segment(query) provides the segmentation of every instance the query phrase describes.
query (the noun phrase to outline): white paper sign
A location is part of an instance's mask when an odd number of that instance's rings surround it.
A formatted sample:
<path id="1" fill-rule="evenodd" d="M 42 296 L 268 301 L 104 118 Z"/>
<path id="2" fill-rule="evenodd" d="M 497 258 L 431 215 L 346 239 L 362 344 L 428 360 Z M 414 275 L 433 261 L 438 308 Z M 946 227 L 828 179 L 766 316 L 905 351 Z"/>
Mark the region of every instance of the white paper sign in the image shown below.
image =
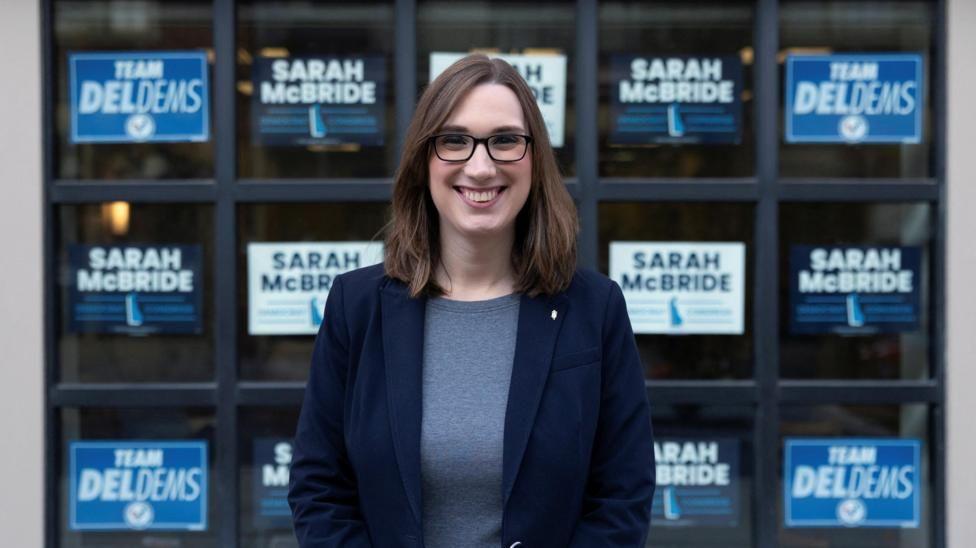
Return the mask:
<path id="1" fill-rule="evenodd" d="M 380 242 L 354 241 L 350 242 L 265 242 L 248 244 L 248 333 L 252 335 L 275 335 L 316 334 L 323 319 L 326 298 L 336 276 L 348 271 L 382 262 L 384 245 Z"/>
<path id="2" fill-rule="evenodd" d="M 610 242 L 610 277 L 620 285 L 623 291 L 634 332 L 643 334 L 742 334 L 744 329 L 744 271 L 745 245 L 740 242 Z"/>
<path id="3" fill-rule="evenodd" d="M 544 55 L 540 54 L 522 55 L 489 54 L 489 57 L 502 59 L 518 70 L 534 93 L 539 107 L 546 124 L 552 146 L 556 149 L 564 145 L 564 120 L 566 93 L 566 56 L 559 54 Z M 466 53 L 443 52 L 432 52 L 430 56 L 430 81 L 432 81 L 451 64 L 467 55 Z"/>

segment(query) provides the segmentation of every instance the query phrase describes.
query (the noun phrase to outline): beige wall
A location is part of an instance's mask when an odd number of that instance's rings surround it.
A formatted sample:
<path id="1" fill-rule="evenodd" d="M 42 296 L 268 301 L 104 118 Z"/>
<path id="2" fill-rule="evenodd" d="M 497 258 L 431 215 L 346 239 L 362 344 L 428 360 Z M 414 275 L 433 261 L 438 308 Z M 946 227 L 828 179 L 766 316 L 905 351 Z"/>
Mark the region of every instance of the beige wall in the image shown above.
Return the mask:
<path id="1" fill-rule="evenodd" d="M 0 331 L 0 447 L 0 468 L 3 472 L 3 487 L 0 491 L 0 537 L 4 546 L 41 547 L 43 540 L 43 447 L 42 272 L 42 233 L 40 79 L 40 30 L 37 0 L 4 1 L 0 29 L 6 45 L 0 49 L 0 74 L 4 75 L 0 112 L 0 248 L 0 315 L 3 319 Z"/>
<path id="2" fill-rule="evenodd" d="M 947 513 L 948 547 L 961 548 L 976 545 L 976 422 L 976 277 L 976 145 L 976 5 L 973 0 L 948 0 L 948 175 L 947 306 L 948 310 L 947 391 L 948 404 L 947 413 L 948 468 L 947 473 Z"/>

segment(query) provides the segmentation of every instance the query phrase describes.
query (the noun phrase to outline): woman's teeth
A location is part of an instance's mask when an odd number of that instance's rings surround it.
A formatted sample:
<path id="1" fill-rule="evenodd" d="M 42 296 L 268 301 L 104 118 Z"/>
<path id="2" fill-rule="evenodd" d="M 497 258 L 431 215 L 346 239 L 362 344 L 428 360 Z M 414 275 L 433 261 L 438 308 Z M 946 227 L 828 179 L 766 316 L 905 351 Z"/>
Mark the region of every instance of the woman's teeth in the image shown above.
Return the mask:
<path id="1" fill-rule="evenodd" d="M 498 189 L 494 189 L 489 191 L 483 192 L 476 192 L 465 190 L 462 191 L 465 197 L 472 201 L 479 202 L 486 202 L 490 201 L 495 198 L 498 193 Z"/>

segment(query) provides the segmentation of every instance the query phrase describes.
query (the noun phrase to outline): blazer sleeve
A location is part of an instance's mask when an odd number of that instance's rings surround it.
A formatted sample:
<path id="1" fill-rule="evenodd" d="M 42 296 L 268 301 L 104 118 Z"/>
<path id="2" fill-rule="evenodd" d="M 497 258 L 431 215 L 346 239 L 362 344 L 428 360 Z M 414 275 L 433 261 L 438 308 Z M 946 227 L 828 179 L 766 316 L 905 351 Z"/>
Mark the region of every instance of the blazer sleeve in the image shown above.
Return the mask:
<path id="1" fill-rule="evenodd" d="M 344 439 L 344 397 L 348 371 L 349 334 L 344 313 L 342 282 L 339 276 L 328 294 L 323 321 L 315 342 L 309 377 L 295 437 L 288 500 L 292 511 L 295 534 L 301 548 L 354 547 L 369 547 L 371 543 L 359 506 L 356 478 L 346 451 Z"/>
<path id="2" fill-rule="evenodd" d="M 650 414 L 643 373 L 623 295 L 617 283 L 613 281 L 606 307 L 603 325 L 603 370 L 599 416 L 583 503 L 582 515 L 569 545 L 574 548 L 611 547 L 644 547 L 648 533 L 653 492 L 655 487 L 655 467 Z"/>

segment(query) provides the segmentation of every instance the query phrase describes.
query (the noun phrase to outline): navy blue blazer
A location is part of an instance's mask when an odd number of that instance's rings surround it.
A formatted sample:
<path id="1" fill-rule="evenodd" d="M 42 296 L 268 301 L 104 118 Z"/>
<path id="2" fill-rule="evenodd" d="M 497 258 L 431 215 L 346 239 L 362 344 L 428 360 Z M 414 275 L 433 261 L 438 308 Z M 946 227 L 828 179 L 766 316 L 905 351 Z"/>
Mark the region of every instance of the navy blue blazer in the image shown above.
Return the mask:
<path id="1" fill-rule="evenodd" d="M 504 426 L 502 548 L 577 547 L 643 547 L 647 535 L 654 484 L 653 440 L 644 378 L 620 286 L 595 271 L 578 270 L 568 290 L 555 296 L 521 297 L 514 360 Z M 300 547 L 422 547 L 420 438 L 421 432 L 422 357 L 425 299 L 411 298 L 405 285 L 384 275 L 382 264 L 337 276 L 328 296 L 323 323 L 317 338 L 295 440 L 289 498 Z"/>

